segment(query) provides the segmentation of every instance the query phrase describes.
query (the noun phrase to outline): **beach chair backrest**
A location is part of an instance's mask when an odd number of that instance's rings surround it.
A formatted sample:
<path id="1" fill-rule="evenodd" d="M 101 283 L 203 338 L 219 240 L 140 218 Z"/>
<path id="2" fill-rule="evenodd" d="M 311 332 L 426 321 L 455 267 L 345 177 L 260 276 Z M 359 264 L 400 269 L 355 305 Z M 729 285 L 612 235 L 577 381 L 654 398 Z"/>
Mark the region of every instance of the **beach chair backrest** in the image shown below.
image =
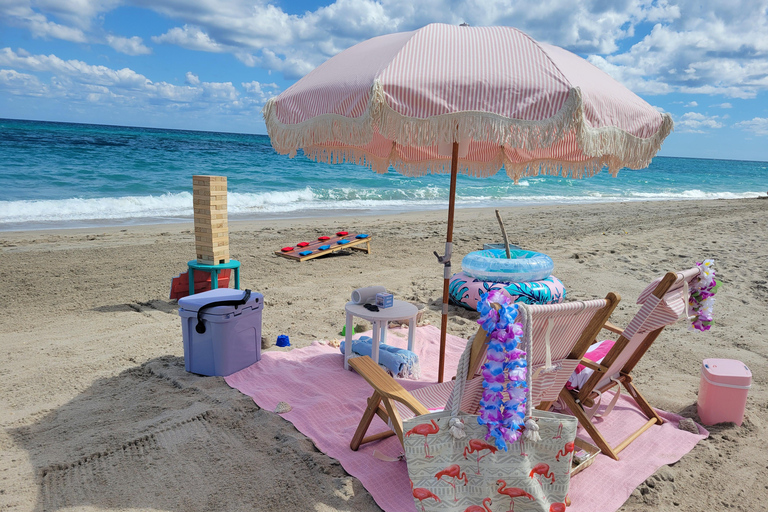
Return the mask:
<path id="1" fill-rule="evenodd" d="M 611 293 L 604 299 L 571 302 L 559 304 L 539 305 L 524 305 L 530 310 L 532 346 L 532 393 L 534 406 L 544 402 L 555 401 L 588 348 L 621 299 L 615 294 Z M 473 373 L 478 377 L 486 360 L 485 353 L 482 353 Z M 470 392 L 482 394 L 482 387 L 472 386 L 466 388 L 465 395 Z M 549 340 L 549 358 L 551 365 L 547 368 L 547 340 Z M 523 318 L 522 308 L 518 320 Z"/>
<path id="2" fill-rule="evenodd" d="M 598 324 L 603 325 L 607 319 L 606 313 L 608 308 L 612 311 L 616 304 L 608 298 L 595 300 L 546 305 L 529 305 L 532 323 L 531 333 L 532 341 L 532 395 L 534 407 L 543 402 L 557 401 L 559 394 L 574 371 L 599 330 Z M 549 358 L 546 356 L 549 344 Z M 594 323 L 597 316 L 600 321 Z M 551 366 L 547 367 L 548 361 Z"/>
<path id="3" fill-rule="evenodd" d="M 693 279 L 699 276 L 699 268 L 696 267 L 677 273 L 670 273 L 653 281 L 640 295 L 637 301 L 641 308 L 624 331 L 624 335 L 618 341 L 628 340 L 624 348 L 617 342 L 604 360 L 604 364 L 608 364 L 608 369 L 594 386 L 585 386 L 591 389 L 600 389 L 610 383 L 612 378 L 616 378 L 623 372 L 629 372 L 633 368 L 627 368 L 627 364 L 630 360 L 637 361 L 642 354 L 638 354 L 638 350 L 642 348 L 644 352 L 655 339 L 663 328 L 676 322 L 683 316 L 687 316 L 688 298 L 688 287 Z M 661 300 L 655 301 L 656 295 Z"/>

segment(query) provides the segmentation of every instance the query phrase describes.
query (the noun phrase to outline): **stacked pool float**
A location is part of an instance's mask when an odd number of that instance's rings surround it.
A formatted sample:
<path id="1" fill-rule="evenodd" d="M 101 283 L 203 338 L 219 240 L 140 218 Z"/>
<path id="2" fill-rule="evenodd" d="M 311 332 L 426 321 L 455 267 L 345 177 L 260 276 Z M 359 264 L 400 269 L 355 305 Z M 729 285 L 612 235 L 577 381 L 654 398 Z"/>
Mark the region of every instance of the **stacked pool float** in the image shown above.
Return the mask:
<path id="1" fill-rule="evenodd" d="M 505 249 L 486 249 L 481 251 L 470 252 L 462 259 L 462 272 L 452 275 L 449 288 L 451 303 L 476 311 L 480 296 L 492 290 L 500 290 L 514 301 L 529 304 L 544 304 L 561 303 L 565 299 L 566 291 L 562 282 L 551 274 L 555 264 L 550 257 L 541 253 L 519 249 L 510 250 L 510 258 L 507 258 Z"/>

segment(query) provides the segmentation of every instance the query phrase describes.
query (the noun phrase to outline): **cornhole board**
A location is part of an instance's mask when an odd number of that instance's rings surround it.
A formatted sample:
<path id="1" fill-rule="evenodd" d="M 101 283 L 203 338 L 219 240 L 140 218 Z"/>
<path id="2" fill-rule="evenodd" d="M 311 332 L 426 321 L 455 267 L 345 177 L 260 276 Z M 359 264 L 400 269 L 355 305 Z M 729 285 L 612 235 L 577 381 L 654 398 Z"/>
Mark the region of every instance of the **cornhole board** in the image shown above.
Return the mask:
<path id="1" fill-rule="evenodd" d="M 275 255 L 298 261 L 304 261 L 335 252 L 344 249 L 350 249 L 371 253 L 370 247 L 371 235 L 363 239 L 354 238 L 359 234 L 353 233 L 347 235 L 343 236 L 333 236 L 324 241 L 316 240 L 309 242 L 309 245 L 305 247 L 296 247 L 290 252 L 275 251 Z M 311 250 L 312 254 L 301 256 L 298 253 Z M 319 250 L 319 246 L 330 245 L 329 249 L 323 250 Z M 348 240 L 347 244 L 337 244 L 341 239 Z"/>
<path id="2" fill-rule="evenodd" d="M 189 295 L 189 281 L 188 272 L 184 272 L 172 278 L 170 293 L 170 299 L 178 299 Z M 195 294 L 205 291 L 211 290 L 211 274 L 203 272 L 196 272 L 194 287 Z M 231 269 L 225 269 L 220 271 L 218 278 L 218 288 L 228 288 L 230 279 Z"/>

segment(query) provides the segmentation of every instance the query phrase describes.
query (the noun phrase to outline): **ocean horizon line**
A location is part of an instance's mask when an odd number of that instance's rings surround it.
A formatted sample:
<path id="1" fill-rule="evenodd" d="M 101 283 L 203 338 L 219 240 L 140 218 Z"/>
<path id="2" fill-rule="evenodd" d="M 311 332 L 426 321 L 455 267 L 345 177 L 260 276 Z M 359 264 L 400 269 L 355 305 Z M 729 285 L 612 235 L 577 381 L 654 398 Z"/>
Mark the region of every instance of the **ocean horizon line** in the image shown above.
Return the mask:
<path id="1" fill-rule="evenodd" d="M 58 124 L 63 125 L 89 126 L 107 128 L 135 129 L 183 132 L 203 134 L 238 135 L 269 137 L 267 133 L 258 133 L 203 130 L 146 126 L 110 124 L 86 122 L 58 121 L 29 119 L 6 118 L 0 116 L 0 122 L 5 121 Z M 757 160 L 738 158 L 718 158 L 694 156 L 664 155 L 658 155 L 653 158 L 671 158 L 705 160 L 733 162 L 768 163 L 768 160 Z"/>

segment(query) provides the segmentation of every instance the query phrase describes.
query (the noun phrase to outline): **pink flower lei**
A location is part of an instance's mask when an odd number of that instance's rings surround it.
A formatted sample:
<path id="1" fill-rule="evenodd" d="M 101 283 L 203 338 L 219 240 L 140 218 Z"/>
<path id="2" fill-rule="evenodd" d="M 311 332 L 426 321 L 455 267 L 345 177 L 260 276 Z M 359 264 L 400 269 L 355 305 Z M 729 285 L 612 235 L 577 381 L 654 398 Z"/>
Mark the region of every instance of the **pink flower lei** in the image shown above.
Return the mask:
<path id="1" fill-rule="evenodd" d="M 483 366 L 483 392 L 478 423 L 488 427 L 487 441 L 494 437 L 496 448 L 507 450 L 506 442 L 514 443 L 520 438 L 524 424 L 527 392 L 526 377 L 526 353 L 518 347 L 523 335 L 522 325 L 514 322 L 518 315 L 518 305 L 513 303 L 511 299 L 498 290 L 492 290 L 486 294 L 482 295 L 477 307 L 482 317 L 477 321 L 489 335 L 489 342 L 487 350 L 487 361 Z M 504 400 L 504 391 L 510 396 L 508 400 Z M 498 310 L 491 305 L 493 303 L 501 306 Z"/>
<path id="2" fill-rule="evenodd" d="M 692 280 L 689 295 L 688 314 L 691 321 L 691 330 L 696 329 L 700 331 L 706 331 L 710 329 L 713 323 L 713 319 L 712 315 L 714 303 L 714 296 L 720 284 L 715 279 L 714 261 L 710 258 L 701 262 L 696 263 L 700 268 L 700 274 L 696 279 Z"/>

